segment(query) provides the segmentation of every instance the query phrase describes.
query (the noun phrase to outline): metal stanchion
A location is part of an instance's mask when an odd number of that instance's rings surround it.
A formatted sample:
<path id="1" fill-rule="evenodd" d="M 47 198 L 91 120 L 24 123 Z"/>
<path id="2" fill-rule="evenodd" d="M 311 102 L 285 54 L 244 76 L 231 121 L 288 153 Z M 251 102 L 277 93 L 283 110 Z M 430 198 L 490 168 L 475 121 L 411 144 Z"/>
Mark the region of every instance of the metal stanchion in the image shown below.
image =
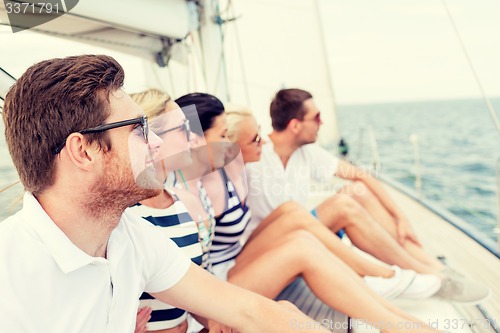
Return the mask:
<path id="1" fill-rule="evenodd" d="M 423 198 L 422 189 L 421 168 L 420 162 L 419 145 L 418 135 L 416 134 L 412 134 L 409 138 L 410 142 L 412 143 L 414 148 L 415 166 L 415 186 L 418 198 L 421 199 Z"/>

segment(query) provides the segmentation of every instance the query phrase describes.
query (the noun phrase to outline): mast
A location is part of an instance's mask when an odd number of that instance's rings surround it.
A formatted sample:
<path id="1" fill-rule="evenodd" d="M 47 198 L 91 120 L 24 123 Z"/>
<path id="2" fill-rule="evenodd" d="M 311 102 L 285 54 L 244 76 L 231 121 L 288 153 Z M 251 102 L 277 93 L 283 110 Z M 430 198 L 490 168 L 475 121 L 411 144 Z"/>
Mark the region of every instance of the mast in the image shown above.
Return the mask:
<path id="1" fill-rule="evenodd" d="M 224 101 L 230 101 L 223 44 L 223 39 L 222 26 L 223 22 L 220 16 L 219 4 L 219 0 L 204 0 L 200 2 L 201 6 L 200 25 L 199 32 L 201 43 L 203 61 L 202 66 L 206 84 L 207 92 L 219 97 Z"/>

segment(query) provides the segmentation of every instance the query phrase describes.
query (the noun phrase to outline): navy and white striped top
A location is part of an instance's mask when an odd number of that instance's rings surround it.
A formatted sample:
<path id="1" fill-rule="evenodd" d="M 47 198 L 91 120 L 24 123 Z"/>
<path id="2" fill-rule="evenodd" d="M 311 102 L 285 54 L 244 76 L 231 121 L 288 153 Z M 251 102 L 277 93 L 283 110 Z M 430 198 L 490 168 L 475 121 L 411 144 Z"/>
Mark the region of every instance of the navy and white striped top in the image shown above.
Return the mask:
<path id="1" fill-rule="evenodd" d="M 199 240 L 197 223 L 190 216 L 184 204 L 173 195 L 172 196 L 175 200 L 173 205 L 164 209 L 158 209 L 139 204 L 127 208 L 128 211 L 147 220 L 153 224 L 161 228 L 167 235 L 171 239 L 189 256 L 194 263 L 203 267 L 208 264 L 202 260 L 204 255 Z M 148 330 L 156 330 L 172 328 L 180 324 L 187 318 L 187 314 L 185 310 L 179 309 L 155 299 L 147 293 L 143 293 L 140 298 L 140 307 L 150 306 L 152 309 L 151 319 L 148 323 Z"/>
<path id="2" fill-rule="evenodd" d="M 226 205 L 223 213 L 216 217 L 215 233 L 211 249 L 209 253 L 209 260 L 212 266 L 235 258 L 242 250 L 240 239 L 251 218 L 251 212 L 248 207 L 240 199 L 237 193 L 234 185 L 229 179 L 223 169 L 220 169 L 221 175 L 224 181 L 226 188 L 225 194 L 226 196 Z"/>

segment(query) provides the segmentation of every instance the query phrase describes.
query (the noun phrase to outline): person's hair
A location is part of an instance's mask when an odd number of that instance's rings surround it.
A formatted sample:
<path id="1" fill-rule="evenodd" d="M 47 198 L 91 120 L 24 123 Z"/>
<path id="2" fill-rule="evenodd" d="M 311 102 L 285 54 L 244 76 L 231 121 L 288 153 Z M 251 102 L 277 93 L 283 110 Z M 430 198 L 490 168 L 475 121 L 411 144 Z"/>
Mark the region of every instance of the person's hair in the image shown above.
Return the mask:
<path id="1" fill-rule="evenodd" d="M 211 128 L 216 117 L 224 113 L 224 104 L 216 97 L 206 93 L 192 93 L 182 96 L 175 100 L 175 101 L 182 109 L 186 116 L 191 122 L 191 130 L 198 135 L 202 136 L 205 131 Z M 196 117 L 199 118 L 200 127 L 195 125 L 199 122 L 197 121 L 193 121 Z M 193 105 L 196 107 L 194 108 L 188 108 Z"/>
<path id="2" fill-rule="evenodd" d="M 270 107 L 270 113 L 273 129 L 277 131 L 282 131 L 286 129 L 290 121 L 293 119 L 303 120 L 306 112 L 303 106 L 304 101 L 313 97 L 308 91 L 297 89 L 283 89 L 278 91 L 272 101 Z"/>
<path id="3" fill-rule="evenodd" d="M 253 113 L 249 109 L 245 107 L 232 104 L 225 104 L 226 116 L 228 129 L 227 127 L 227 135 L 228 139 L 232 142 L 237 142 L 239 135 L 239 124 L 245 119 L 249 117 L 253 117 Z"/>
<path id="4" fill-rule="evenodd" d="M 170 101 L 172 101 L 170 95 L 165 92 L 155 88 L 152 88 L 141 92 L 130 94 L 131 98 L 138 104 L 140 105 L 149 119 L 152 119 L 165 112 L 167 106 Z"/>
<path id="5" fill-rule="evenodd" d="M 109 94 L 123 86 L 124 71 L 115 59 L 104 55 L 83 55 L 42 61 L 30 67 L 17 81 L 6 95 L 3 113 L 6 141 L 14 164 L 26 191 L 37 194 L 53 184 L 54 178 L 55 149 L 64 142 L 69 134 L 103 124 L 110 112 L 109 103 Z M 84 135 L 89 143 L 96 141 L 100 149 L 107 151 L 112 148 L 106 132 Z"/>

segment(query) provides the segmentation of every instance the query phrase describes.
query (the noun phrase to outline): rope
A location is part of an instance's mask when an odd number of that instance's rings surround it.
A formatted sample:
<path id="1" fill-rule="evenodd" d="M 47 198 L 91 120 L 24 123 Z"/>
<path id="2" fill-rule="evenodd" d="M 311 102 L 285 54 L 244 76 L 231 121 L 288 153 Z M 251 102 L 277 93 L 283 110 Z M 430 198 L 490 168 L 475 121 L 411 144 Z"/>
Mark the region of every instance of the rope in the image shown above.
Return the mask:
<path id="1" fill-rule="evenodd" d="M 247 106 L 251 109 L 251 103 L 249 90 L 248 81 L 246 74 L 243 57 L 243 53 L 242 49 L 241 40 L 240 36 L 237 22 L 235 21 L 234 25 L 235 37 L 237 45 L 238 56 L 240 64 L 240 68 L 243 80 L 243 84 Z M 230 1 L 231 5 L 231 9 L 232 17 L 236 17 L 235 11 L 235 7 L 232 1 Z"/>
<path id="2" fill-rule="evenodd" d="M 0 189 L 0 193 L 1 193 L 9 189 L 10 188 L 11 188 L 21 182 L 19 181 L 21 180 L 17 180 L 17 181 L 13 183 L 2 189 Z"/>
<path id="3" fill-rule="evenodd" d="M 472 62 L 459 31 L 455 22 L 453 18 L 450 10 L 446 2 L 446 0 L 442 0 L 443 6 L 444 6 L 449 19 L 456 35 L 459 41 L 464 54 L 480 91 L 483 99 L 495 125 L 499 135 L 500 135 L 500 123 L 497 117 L 493 107 L 483 88 L 481 82 Z"/>

